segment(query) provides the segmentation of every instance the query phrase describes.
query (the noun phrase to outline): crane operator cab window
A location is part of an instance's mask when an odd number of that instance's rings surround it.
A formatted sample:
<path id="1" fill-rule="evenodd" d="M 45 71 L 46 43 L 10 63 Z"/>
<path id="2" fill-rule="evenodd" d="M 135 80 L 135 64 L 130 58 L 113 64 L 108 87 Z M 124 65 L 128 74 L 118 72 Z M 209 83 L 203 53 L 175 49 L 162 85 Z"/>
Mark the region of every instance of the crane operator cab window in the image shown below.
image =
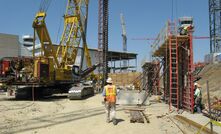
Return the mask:
<path id="1" fill-rule="evenodd" d="M 80 70 L 79 66 L 75 65 L 73 65 L 72 68 L 72 74 L 75 79 L 80 77 Z"/>

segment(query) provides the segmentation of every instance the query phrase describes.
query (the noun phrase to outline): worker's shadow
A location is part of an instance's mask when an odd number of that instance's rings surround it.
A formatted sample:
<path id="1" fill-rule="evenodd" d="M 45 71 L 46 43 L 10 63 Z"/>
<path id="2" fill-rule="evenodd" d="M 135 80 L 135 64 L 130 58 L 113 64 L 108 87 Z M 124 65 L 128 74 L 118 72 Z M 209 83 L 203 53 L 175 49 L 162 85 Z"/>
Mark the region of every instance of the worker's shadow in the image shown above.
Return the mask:
<path id="1" fill-rule="evenodd" d="M 122 122 L 126 120 L 121 119 L 116 119 L 117 124 L 121 123 Z"/>

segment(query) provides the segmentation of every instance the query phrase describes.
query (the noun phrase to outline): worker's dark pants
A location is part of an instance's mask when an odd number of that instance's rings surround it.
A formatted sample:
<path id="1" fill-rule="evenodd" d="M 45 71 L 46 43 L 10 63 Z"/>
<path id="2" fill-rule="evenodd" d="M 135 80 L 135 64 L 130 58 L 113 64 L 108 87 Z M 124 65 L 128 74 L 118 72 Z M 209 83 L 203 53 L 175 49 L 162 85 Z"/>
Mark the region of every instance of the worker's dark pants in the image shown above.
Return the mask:
<path id="1" fill-rule="evenodd" d="M 195 103 L 196 111 L 199 113 L 201 113 L 201 106 L 202 108 L 201 101 L 202 99 L 200 97 L 196 97 L 195 99 Z"/>
<path id="2" fill-rule="evenodd" d="M 114 103 L 106 102 L 105 105 L 106 116 L 106 120 L 109 121 L 116 118 L 115 115 L 116 117 L 116 104 Z"/>

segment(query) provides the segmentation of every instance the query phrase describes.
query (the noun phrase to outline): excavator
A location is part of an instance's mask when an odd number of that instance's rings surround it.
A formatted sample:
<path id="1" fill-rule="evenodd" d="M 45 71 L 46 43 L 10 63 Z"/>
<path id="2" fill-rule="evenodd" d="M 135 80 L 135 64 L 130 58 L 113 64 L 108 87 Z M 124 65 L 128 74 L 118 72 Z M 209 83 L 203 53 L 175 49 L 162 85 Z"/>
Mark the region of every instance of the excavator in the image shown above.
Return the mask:
<path id="1" fill-rule="evenodd" d="M 88 12 L 88 8 L 89 0 L 67 0 L 66 11 L 64 17 L 64 29 L 58 46 L 53 44 L 48 31 L 46 23 L 47 10 L 50 4 L 51 0 L 42 0 L 39 10 L 36 15 L 33 22 L 32 26 L 34 30 L 34 38 L 33 53 L 33 57 L 28 60 L 25 60 L 21 58 L 15 58 L 18 60 L 11 60 L 11 65 L 12 71 L 10 77 L 0 82 L 8 85 L 17 87 L 15 94 L 15 98 L 21 98 L 33 95 L 33 93 L 36 95 L 50 95 L 56 92 L 68 93 L 69 91 L 71 99 L 80 98 L 86 95 L 93 94 L 93 88 L 89 86 L 85 86 L 79 83 L 83 80 L 90 75 L 95 76 L 93 72 L 99 64 L 93 65 L 92 66 L 90 54 L 88 48 L 86 38 L 86 33 Z M 39 56 L 35 56 L 35 42 L 37 37 L 41 45 L 40 54 Z M 82 47 L 81 56 L 81 61 L 80 65 L 75 65 L 77 57 L 78 51 Z M 87 68 L 84 70 L 82 70 L 83 62 L 84 57 L 86 57 Z M 77 95 L 74 94 L 76 91 Z"/>

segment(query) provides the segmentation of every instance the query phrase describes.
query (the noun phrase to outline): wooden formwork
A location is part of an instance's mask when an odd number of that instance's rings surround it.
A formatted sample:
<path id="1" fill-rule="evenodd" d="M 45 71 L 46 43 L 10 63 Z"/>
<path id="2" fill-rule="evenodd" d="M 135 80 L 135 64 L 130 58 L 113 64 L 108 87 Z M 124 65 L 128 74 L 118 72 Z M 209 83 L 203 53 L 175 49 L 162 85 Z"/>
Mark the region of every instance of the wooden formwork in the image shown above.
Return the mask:
<path id="1" fill-rule="evenodd" d="M 118 86 L 126 86 L 131 84 L 135 84 L 133 83 L 135 79 L 139 76 L 140 76 L 141 73 L 139 72 L 126 72 L 128 73 L 124 72 L 126 73 L 112 73 L 108 74 L 110 78 L 111 77 L 113 81 L 113 85 L 114 84 Z"/>

